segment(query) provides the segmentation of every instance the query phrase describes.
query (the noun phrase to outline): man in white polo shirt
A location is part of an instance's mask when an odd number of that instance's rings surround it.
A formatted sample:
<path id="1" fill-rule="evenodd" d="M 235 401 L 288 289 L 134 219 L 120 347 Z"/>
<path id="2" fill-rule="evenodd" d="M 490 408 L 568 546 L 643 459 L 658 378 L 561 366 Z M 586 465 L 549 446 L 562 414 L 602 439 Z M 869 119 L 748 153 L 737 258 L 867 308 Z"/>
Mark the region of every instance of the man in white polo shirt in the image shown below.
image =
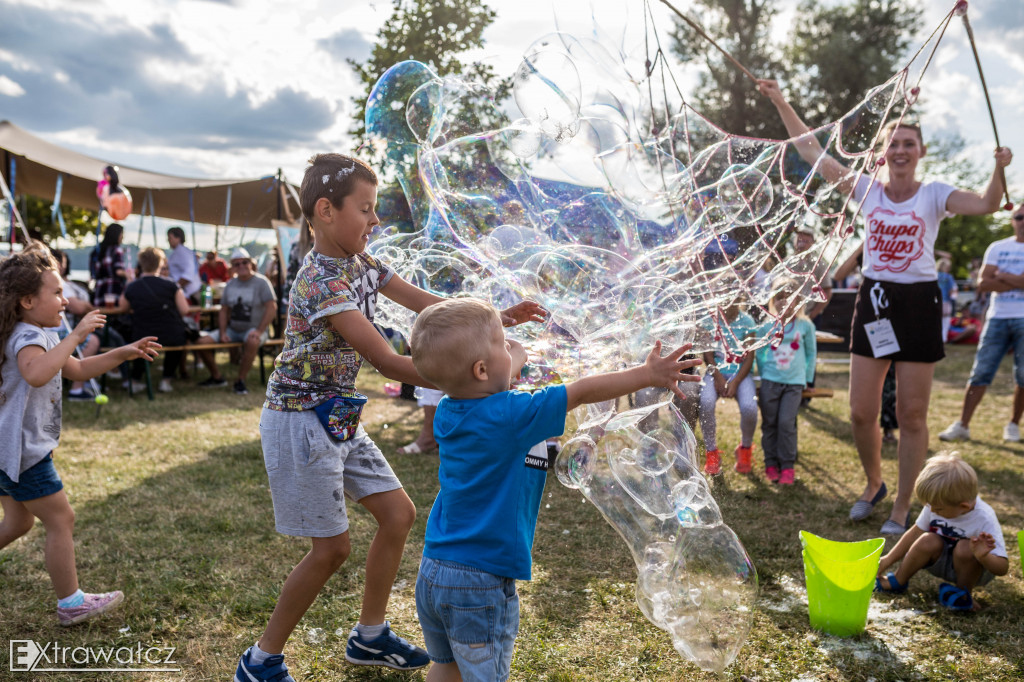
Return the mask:
<path id="1" fill-rule="evenodd" d="M 198 271 L 198 265 L 194 252 L 184 245 L 185 237 L 184 229 L 176 226 L 168 229 L 167 236 L 170 250 L 167 255 L 168 267 L 171 279 L 177 283 L 192 303 L 198 303 L 194 295 L 200 290 L 201 282 Z"/>

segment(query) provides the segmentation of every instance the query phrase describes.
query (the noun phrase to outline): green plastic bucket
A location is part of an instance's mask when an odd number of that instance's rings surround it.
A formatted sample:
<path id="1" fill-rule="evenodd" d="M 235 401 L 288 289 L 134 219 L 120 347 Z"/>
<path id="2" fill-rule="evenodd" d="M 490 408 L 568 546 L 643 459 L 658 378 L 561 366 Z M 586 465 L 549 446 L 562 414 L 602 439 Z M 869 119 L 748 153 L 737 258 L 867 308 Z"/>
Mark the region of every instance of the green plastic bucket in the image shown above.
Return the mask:
<path id="1" fill-rule="evenodd" d="M 871 597 L 885 539 L 879 538 L 856 542 L 838 542 L 819 537 L 800 530 L 811 626 L 829 634 L 844 637 L 857 635 L 864 630 Z"/>

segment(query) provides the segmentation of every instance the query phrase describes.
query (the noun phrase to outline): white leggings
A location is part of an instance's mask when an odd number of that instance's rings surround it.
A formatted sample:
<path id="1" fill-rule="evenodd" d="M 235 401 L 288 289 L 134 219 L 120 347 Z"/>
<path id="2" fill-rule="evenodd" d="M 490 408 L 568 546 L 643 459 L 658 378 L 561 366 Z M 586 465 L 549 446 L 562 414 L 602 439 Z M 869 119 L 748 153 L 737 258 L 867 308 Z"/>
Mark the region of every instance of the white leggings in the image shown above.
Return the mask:
<path id="1" fill-rule="evenodd" d="M 758 410 L 755 395 L 755 387 L 752 377 L 748 374 L 738 385 L 735 398 L 738 402 L 740 413 L 741 445 L 750 448 L 756 427 Z M 710 451 L 717 449 L 715 406 L 718 398 L 712 374 L 704 377 L 700 397 L 700 422 L 706 450 Z"/>

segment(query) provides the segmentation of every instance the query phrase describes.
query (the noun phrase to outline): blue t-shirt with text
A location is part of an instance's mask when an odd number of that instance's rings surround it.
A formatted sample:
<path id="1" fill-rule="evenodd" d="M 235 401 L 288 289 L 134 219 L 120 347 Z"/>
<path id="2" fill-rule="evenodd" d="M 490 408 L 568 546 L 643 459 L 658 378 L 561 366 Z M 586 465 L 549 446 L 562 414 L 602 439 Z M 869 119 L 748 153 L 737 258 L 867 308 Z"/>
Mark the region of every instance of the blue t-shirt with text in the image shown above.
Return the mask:
<path id="1" fill-rule="evenodd" d="M 499 576 L 528 581 L 531 577 L 532 558 L 531 551 L 548 465 L 545 441 L 564 433 L 567 408 L 567 394 L 564 386 L 557 385 L 536 392 L 506 391 L 480 399 L 464 400 L 443 398 L 437 408 L 434 420 L 434 433 L 439 446 L 439 492 L 428 517 L 423 554 L 428 558 L 459 563 Z"/>

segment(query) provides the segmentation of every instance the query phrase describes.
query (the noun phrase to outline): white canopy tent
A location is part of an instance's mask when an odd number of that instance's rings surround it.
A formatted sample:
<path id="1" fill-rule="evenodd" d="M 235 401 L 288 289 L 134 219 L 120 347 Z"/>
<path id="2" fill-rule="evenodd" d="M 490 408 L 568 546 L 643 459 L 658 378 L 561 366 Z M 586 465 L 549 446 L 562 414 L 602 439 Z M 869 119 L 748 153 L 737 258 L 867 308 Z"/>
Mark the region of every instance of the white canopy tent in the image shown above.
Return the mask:
<path id="1" fill-rule="evenodd" d="M 9 188 L 16 194 L 26 194 L 88 209 L 99 209 L 96 187 L 106 165 L 118 165 L 120 183 L 132 193 L 134 212 L 163 218 L 225 226 L 271 228 L 273 221 L 300 215 L 295 187 L 283 179 L 280 172 L 259 178 L 235 179 L 203 179 L 167 175 L 121 165 L 84 155 L 48 142 L 5 120 L 0 122 L 0 173 Z M 61 189 L 57 198 L 58 183 Z"/>

